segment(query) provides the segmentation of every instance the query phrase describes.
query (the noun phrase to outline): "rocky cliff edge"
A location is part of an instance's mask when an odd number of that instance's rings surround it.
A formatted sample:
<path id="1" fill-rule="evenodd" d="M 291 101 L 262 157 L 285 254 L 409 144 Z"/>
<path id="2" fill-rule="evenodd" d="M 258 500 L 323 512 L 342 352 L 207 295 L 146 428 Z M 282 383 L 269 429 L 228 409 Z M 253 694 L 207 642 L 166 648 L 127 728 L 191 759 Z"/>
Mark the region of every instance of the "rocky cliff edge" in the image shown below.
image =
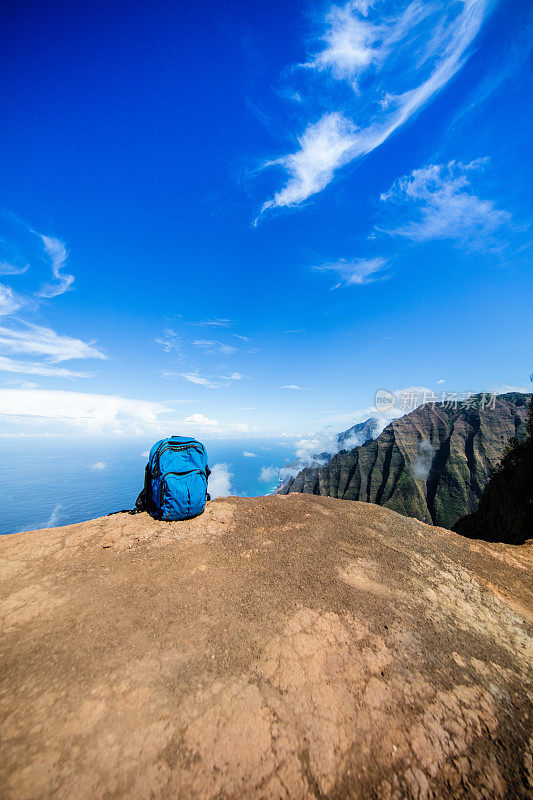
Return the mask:
<path id="1" fill-rule="evenodd" d="M 531 542 L 519 547 L 472 541 L 371 504 L 303 495 L 249 499 L 229 498 L 209 503 L 204 516 L 185 523 L 161 523 L 145 515 L 121 514 L 67 527 L 0 537 L 1 601 L 0 783 L 4 800 L 124 798 L 143 800 L 163 798 L 513 798 L 530 797 L 533 789 L 531 683 Z"/>

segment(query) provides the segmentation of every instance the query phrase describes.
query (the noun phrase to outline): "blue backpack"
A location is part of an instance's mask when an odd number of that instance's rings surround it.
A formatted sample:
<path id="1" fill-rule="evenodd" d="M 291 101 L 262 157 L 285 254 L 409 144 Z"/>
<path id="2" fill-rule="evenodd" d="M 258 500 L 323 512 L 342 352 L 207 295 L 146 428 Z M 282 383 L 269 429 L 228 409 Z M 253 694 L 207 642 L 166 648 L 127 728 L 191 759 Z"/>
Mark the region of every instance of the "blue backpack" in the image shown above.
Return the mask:
<path id="1" fill-rule="evenodd" d="M 207 462 L 207 453 L 204 445 L 192 438 L 175 436 L 157 442 L 150 451 L 148 463 L 145 470 L 145 484 L 136 502 L 136 511 L 146 510 L 155 518 L 168 521 L 183 520 L 191 518 L 203 513 L 206 501 L 210 497 L 207 493 L 207 483 L 210 472 Z"/>

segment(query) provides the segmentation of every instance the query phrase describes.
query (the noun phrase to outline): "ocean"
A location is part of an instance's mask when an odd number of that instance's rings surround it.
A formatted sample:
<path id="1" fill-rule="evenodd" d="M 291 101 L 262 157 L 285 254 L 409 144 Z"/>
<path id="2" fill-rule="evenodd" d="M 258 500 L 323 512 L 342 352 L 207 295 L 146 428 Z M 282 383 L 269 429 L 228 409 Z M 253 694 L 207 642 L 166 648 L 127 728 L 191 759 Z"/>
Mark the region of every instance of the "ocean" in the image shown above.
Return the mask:
<path id="1" fill-rule="evenodd" d="M 146 454 L 154 441 L 130 441 L 4 438 L 0 440 L 0 535 L 75 523 L 133 507 L 137 496 L 143 485 Z M 209 489 L 212 494 L 231 494 L 246 497 L 270 494 L 279 485 L 278 468 L 294 458 L 293 443 L 272 439 L 248 439 L 239 440 L 205 440 L 212 472 Z"/>

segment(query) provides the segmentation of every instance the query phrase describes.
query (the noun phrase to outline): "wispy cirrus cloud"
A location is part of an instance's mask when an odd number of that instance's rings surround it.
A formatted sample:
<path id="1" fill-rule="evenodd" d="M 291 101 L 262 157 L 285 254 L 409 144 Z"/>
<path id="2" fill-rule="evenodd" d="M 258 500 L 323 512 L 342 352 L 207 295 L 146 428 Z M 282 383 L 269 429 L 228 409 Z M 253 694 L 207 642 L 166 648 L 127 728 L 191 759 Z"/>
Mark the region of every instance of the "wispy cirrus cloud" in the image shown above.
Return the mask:
<path id="1" fill-rule="evenodd" d="M 44 356 L 51 363 L 58 363 L 64 361 L 78 359 L 106 359 L 106 355 L 93 342 L 89 343 L 77 338 L 57 334 L 53 329 L 25 322 L 15 328 L 11 327 L 0 326 L 0 352 L 6 352 L 14 354 L 27 354 Z"/>
<path id="2" fill-rule="evenodd" d="M 217 327 L 227 327 L 232 324 L 232 320 L 223 318 L 217 318 L 213 319 L 209 319 L 201 321 L 195 322 L 189 322 L 190 325 L 196 326 Z"/>
<path id="3" fill-rule="evenodd" d="M 172 329 L 166 328 L 160 337 L 157 337 L 154 341 L 162 347 L 165 352 L 181 352 L 183 345 L 183 339 L 180 334 Z"/>
<path id="4" fill-rule="evenodd" d="M 210 353 L 215 353 L 226 356 L 232 355 L 238 351 L 238 348 L 215 340 L 206 340 L 203 339 L 199 340 L 195 340 L 191 343 L 196 347 Z"/>
<path id="5" fill-rule="evenodd" d="M 79 359 L 105 359 L 106 355 L 93 343 L 88 343 L 75 338 L 58 334 L 50 328 L 19 322 L 17 327 L 0 326 L 0 352 L 8 355 L 0 355 L 0 372 L 69 379 L 90 377 L 88 373 L 56 366 L 60 362 Z M 21 356 L 34 356 L 31 361 L 12 358 L 11 355 Z M 34 357 L 40 357 L 42 361 L 36 361 Z"/>
<path id="6" fill-rule="evenodd" d="M 211 338 L 190 338 L 182 333 L 167 327 L 154 341 L 162 347 L 165 352 L 176 354 L 182 363 L 186 358 L 186 351 L 193 348 L 207 355 L 211 355 L 227 357 L 232 356 L 243 350 L 240 342 L 246 343 L 250 340 L 244 335 L 232 333 L 232 340 L 239 340 L 234 343 Z M 194 326 L 209 325 L 222 328 L 229 324 L 231 320 L 210 320 L 199 323 L 186 323 Z M 196 367 L 187 370 L 185 374 L 194 375 L 200 371 Z M 176 377 L 176 371 L 165 371 L 165 377 Z M 244 352 L 249 353 L 254 352 L 248 348 Z M 207 385 L 202 378 L 202 385 Z"/>
<path id="7" fill-rule="evenodd" d="M 248 343 L 248 338 L 240 334 L 231 334 L 232 338 L 229 344 L 222 329 L 232 323 L 229 319 L 213 319 L 200 322 L 183 322 L 182 325 L 203 326 L 211 326 L 222 330 L 216 332 L 222 338 L 194 338 L 169 328 L 165 329 L 162 335 L 156 338 L 155 342 L 162 346 L 165 352 L 177 354 L 176 364 L 161 371 L 161 377 L 169 379 L 179 379 L 209 389 L 219 389 L 243 378 L 242 374 L 235 370 L 226 374 L 221 374 L 221 358 L 228 358 L 244 350 L 240 342 Z M 204 366 L 200 367 L 197 362 L 198 351 L 205 357 Z M 250 353 L 250 348 L 243 352 Z M 194 352 L 193 358 L 188 358 Z"/>
<path id="8" fill-rule="evenodd" d="M 73 371 L 65 368 L 52 366 L 36 362 L 21 361 L 2 356 L 0 356 L 0 372 L 6 372 L 19 374 L 34 375 L 45 377 L 74 378 L 78 378 L 89 377 L 89 374 L 85 372 Z"/>
<path id="9" fill-rule="evenodd" d="M 29 268 L 29 264 L 21 266 L 17 266 L 14 264 L 6 262 L 0 262 L 0 275 L 4 275 L 9 276 L 19 275 L 23 274 L 27 272 Z"/>
<path id="10" fill-rule="evenodd" d="M 299 390 L 303 391 L 307 389 L 306 388 L 295 384 L 287 384 L 285 385 L 281 385 L 280 388 L 284 390 Z"/>
<path id="11" fill-rule="evenodd" d="M 453 161 L 446 164 L 430 164 L 396 180 L 388 192 L 381 195 L 381 201 L 394 211 L 401 220 L 392 227 L 377 229 L 390 235 L 404 237 L 416 242 L 423 242 L 436 239 L 460 241 L 476 249 L 491 247 L 493 235 L 500 229 L 511 224 L 511 214 L 505 210 L 498 209 L 492 200 L 482 198 L 475 193 L 472 187 L 472 175 L 482 169 L 487 160 L 479 159 L 466 164 Z"/>
<path id="12" fill-rule="evenodd" d="M 235 372 L 225 376 L 202 376 L 199 371 L 183 372 L 174 372 L 166 371 L 162 373 L 162 377 L 173 378 L 181 378 L 191 383 L 211 389 L 217 389 L 232 382 L 242 380 L 243 377 L 241 373 Z"/>
<path id="13" fill-rule="evenodd" d="M 60 295 L 69 289 L 74 281 L 74 276 L 71 274 L 63 273 L 62 271 L 66 264 L 68 256 L 68 251 L 64 243 L 57 238 L 48 236 L 43 234 L 37 234 L 41 239 L 45 251 L 49 257 L 51 262 L 52 275 L 56 282 L 43 285 L 37 292 L 37 296 L 44 298 L 52 298 Z"/>
<path id="14" fill-rule="evenodd" d="M 383 42 L 387 29 L 385 25 L 373 23 L 367 18 L 368 4 L 364 6 L 356 2 L 338 6 L 332 6 L 326 13 L 324 19 L 324 32 L 321 38 L 322 47 L 305 63 L 299 66 L 325 71 L 330 71 L 336 79 L 349 81 L 356 88 L 358 76 L 373 64 L 382 61 L 385 47 Z"/>
<path id="15" fill-rule="evenodd" d="M 513 226 L 511 214 L 506 210 L 498 208 L 493 200 L 479 196 L 473 186 L 476 176 L 488 164 L 488 159 L 482 158 L 466 163 L 451 161 L 445 164 L 429 164 L 397 179 L 387 192 L 382 193 L 380 197 L 384 213 L 394 219 L 387 225 L 376 226 L 369 238 L 376 239 L 376 232 L 420 243 L 436 240 L 450 240 L 472 250 L 499 251 L 507 244 L 505 236 L 520 230 L 517 226 Z M 374 257 L 365 259 L 341 260 L 314 267 L 317 271 L 330 271 L 338 275 L 341 280 L 331 288 L 336 289 L 342 286 L 359 285 L 389 278 L 387 267 L 390 260 L 383 257 Z"/>
<path id="16" fill-rule="evenodd" d="M 265 163 L 264 167 L 279 166 L 284 168 L 290 177 L 284 188 L 262 206 L 261 213 L 275 206 L 291 206 L 299 204 L 310 196 L 319 192 L 329 184 L 337 168 L 351 160 L 351 153 L 357 142 L 356 126 L 340 112 L 333 112 L 323 116 L 319 121 L 308 126 L 304 132 L 298 139 L 299 148 L 296 152 L 272 161 Z"/>
<path id="17" fill-rule="evenodd" d="M 382 144 L 440 91 L 461 68 L 488 12 L 490 0 L 464 0 L 452 3 L 440 0 L 429 3 L 413 0 L 400 13 L 392 0 L 377 4 L 354 0 L 341 6 L 332 5 L 323 17 L 319 45 L 304 64 L 298 65 L 333 82 L 322 87 L 324 91 L 331 90 L 331 103 L 341 105 L 344 111 L 332 108 L 315 121 L 309 122 L 298 139 L 298 149 L 286 156 L 265 162 L 264 167 L 279 166 L 286 172 L 288 179 L 283 188 L 263 204 L 260 214 L 271 208 L 297 205 L 327 187 L 340 167 L 371 152 Z M 349 94 L 341 99 L 334 84 L 346 84 Z"/>
<path id="18" fill-rule="evenodd" d="M 29 290 L 35 297 L 45 299 L 56 297 L 67 291 L 75 280 L 73 275 L 64 271 L 69 257 L 69 251 L 64 241 L 57 237 L 42 233 L 12 212 L 4 210 L 0 213 L 0 275 L 19 276 L 29 272 L 35 279 L 34 287 Z M 52 274 L 52 280 L 47 282 L 36 288 L 37 282 L 42 280 L 43 264 Z"/>
<path id="19" fill-rule="evenodd" d="M 380 257 L 352 260 L 351 261 L 343 259 L 316 267 L 315 270 L 322 271 L 331 271 L 341 279 L 332 287 L 332 291 L 342 286 L 361 285 L 385 279 L 389 276 L 384 272 L 387 265 L 387 259 Z"/>
<path id="20" fill-rule="evenodd" d="M 7 316 L 13 313 L 21 307 L 22 301 L 17 296 L 11 287 L 0 283 L 0 316 Z"/>
<path id="21" fill-rule="evenodd" d="M 187 381 L 196 385 L 203 386 L 207 388 L 214 389 L 219 388 L 219 384 L 216 383 L 209 378 L 202 376 L 199 372 L 177 373 L 164 372 L 162 377 L 180 377 Z"/>
<path id="22" fill-rule="evenodd" d="M 106 359 L 105 353 L 92 342 L 86 342 L 78 338 L 58 334 L 53 329 L 16 318 L 0 326 L 0 371 L 46 377 L 71 378 L 89 377 L 87 373 L 53 366 L 59 362 L 77 359 Z M 20 276 L 28 272 L 31 263 L 43 263 L 43 247 L 51 266 L 56 283 L 51 283 L 30 294 L 23 295 L 15 292 L 12 287 L 0 283 L 0 317 L 6 318 L 23 308 L 35 310 L 39 306 L 34 297 L 51 298 L 63 293 L 73 282 L 74 276 L 62 273 L 68 254 L 66 246 L 58 239 L 40 234 L 15 215 L 5 212 L 0 217 L 2 228 L 0 238 L 0 255 L 7 259 L 0 262 L 0 275 Z M 11 358 L 11 356 L 33 356 L 31 361 Z"/>

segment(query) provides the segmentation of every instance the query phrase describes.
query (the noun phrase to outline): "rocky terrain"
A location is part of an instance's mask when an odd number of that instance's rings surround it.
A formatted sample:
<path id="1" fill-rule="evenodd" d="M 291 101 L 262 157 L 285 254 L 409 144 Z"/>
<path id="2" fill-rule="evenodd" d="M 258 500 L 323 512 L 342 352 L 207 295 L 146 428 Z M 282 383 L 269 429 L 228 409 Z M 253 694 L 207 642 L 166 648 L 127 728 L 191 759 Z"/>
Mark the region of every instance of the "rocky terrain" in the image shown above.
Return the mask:
<path id="1" fill-rule="evenodd" d="M 390 423 L 376 439 L 350 451 L 339 453 L 323 466 L 303 469 L 296 477 L 288 479 L 278 491 L 282 494 L 299 492 L 375 503 L 426 522 L 450 528 L 462 517 L 476 510 L 483 490 L 511 438 L 525 429 L 529 394 L 509 393 L 497 397 L 494 407 L 489 404 L 482 407 L 482 397 L 476 396 L 469 408 L 449 408 L 442 404 L 427 404 Z"/>
<path id="2" fill-rule="evenodd" d="M 234 798 L 480 799 L 527 798 L 533 790 L 531 679 L 532 653 L 531 542 L 519 547 L 474 541 L 371 504 L 295 494 L 253 499 L 228 498 L 209 503 L 204 516 L 182 523 L 158 523 L 145 514 L 120 514 L 62 528 L 1 537 L 0 785 L 2 800 Z"/>

